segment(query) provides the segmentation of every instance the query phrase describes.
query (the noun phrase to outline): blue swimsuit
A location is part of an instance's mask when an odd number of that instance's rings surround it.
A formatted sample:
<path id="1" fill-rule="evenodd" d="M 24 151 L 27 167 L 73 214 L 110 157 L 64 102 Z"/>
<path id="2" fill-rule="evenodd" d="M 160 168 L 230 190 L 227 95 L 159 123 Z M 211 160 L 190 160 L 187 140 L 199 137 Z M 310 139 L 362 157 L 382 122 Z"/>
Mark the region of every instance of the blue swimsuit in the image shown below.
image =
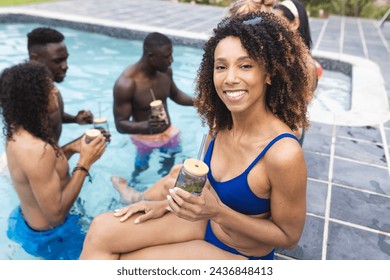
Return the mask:
<path id="1" fill-rule="evenodd" d="M 263 150 L 242 174 L 234 178 L 224 182 L 218 182 L 213 178 L 210 164 L 214 146 L 214 139 L 212 139 L 205 155 L 204 161 L 210 168 L 208 175 L 208 179 L 221 200 L 224 204 L 236 211 L 248 215 L 255 215 L 265 213 L 270 211 L 270 200 L 266 199 L 260 198 L 253 193 L 248 184 L 247 177 L 249 173 L 255 165 L 264 155 L 272 145 L 281 139 L 287 137 L 292 138 L 298 141 L 298 140 L 294 135 L 287 133 L 283 133 L 274 138 Z M 221 242 L 213 233 L 209 219 L 207 226 L 205 237 L 205 241 L 206 241 L 226 251 L 236 254 L 242 255 L 250 259 L 274 259 L 274 249 L 268 255 L 260 257 L 247 256 Z"/>

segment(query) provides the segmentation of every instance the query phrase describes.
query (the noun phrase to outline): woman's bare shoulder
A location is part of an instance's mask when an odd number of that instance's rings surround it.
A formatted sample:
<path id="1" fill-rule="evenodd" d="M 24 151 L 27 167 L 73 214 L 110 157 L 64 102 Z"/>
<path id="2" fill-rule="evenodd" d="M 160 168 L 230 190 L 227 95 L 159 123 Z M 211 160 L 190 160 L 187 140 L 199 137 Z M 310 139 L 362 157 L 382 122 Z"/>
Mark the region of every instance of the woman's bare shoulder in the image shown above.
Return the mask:
<path id="1" fill-rule="evenodd" d="M 294 138 L 288 137 L 284 137 L 274 143 L 272 147 L 267 152 L 265 156 L 265 160 L 267 164 L 267 167 L 278 169 L 290 168 L 300 164 L 304 162 L 304 158 L 303 151 L 298 141 Z"/>

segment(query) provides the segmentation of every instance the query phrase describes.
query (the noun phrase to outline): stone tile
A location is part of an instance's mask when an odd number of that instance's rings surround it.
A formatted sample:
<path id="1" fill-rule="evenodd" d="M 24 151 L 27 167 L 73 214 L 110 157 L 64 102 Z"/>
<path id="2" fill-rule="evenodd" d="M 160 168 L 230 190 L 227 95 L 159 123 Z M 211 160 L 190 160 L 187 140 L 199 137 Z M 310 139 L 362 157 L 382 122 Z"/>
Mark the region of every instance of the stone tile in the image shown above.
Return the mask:
<path id="1" fill-rule="evenodd" d="M 388 146 L 390 149 L 390 121 L 389 121 L 385 124 L 386 130 L 385 128 L 385 133 L 387 141 Z"/>
<path id="2" fill-rule="evenodd" d="M 372 191 L 377 193 L 382 194 L 390 195 L 390 177 L 387 169 L 347 161 L 340 159 L 335 159 L 334 163 L 333 178 L 333 182 L 349 186 L 352 186 L 360 189 Z"/>
<path id="3" fill-rule="evenodd" d="M 342 136 L 359 139 L 373 142 L 382 143 L 382 141 L 380 131 L 378 127 L 370 126 L 360 127 L 342 126 L 338 126 L 336 131 L 336 135 L 338 136 Z"/>
<path id="4" fill-rule="evenodd" d="M 325 183 L 317 182 L 309 180 L 308 179 L 307 190 L 307 213 L 313 214 L 324 217 L 325 215 L 326 200 L 327 194 L 327 189 L 328 185 Z"/>
<path id="5" fill-rule="evenodd" d="M 348 189 L 336 186 L 333 185 L 332 190 L 331 202 L 330 217 L 339 220 L 375 229 L 379 229 L 385 225 L 390 225 L 390 215 L 384 215 L 384 213 L 390 213 L 390 198 L 384 197 L 382 196 L 365 193 L 361 191 Z"/>
<path id="6" fill-rule="evenodd" d="M 313 178 L 327 181 L 328 179 L 329 163 L 329 157 L 310 152 L 308 152 L 304 151 L 304 154 L 307 167 L 307 173 L 309 178 Z"/>
<path id="7" fill-rule="evenodd" d="M 303 145 L 304 150 L 308 151 L 317 152 L 328 154 L 330 154 L 330 150 L 331 138 L 332 140 L 331 134 L 324 134 L 318 129 L 314 129 L 311 127 L 305 134 Z"/>
<path id="8" fill-rule="evenodd" d="M 343 47 L 343 53 L 356 56 L 360 56 L 360 57 L 364 56 L 364 52 L 361 46 L 351 45 L 353 46 L 349 45 Z"/>
<path id="9" fill-rule="evenodd" d="M 330 125 L 317 122 L 312 121 L 308 130 L 307 131 L 308 134 L 314 132 L 328 136 L 332 136 L 333 125 Z"/>
<path id="10" fill-rule="evenodd" d="M 360 142 L 353 140 L 349 139 L 337 138 L 335 148 L 335 156 L 337 156 L 360 161 L 364 163 L 369 163 L 378 165 L 386 167 L 387 165 L 384 150 L 382 146 L 374 143 L 370 143 Z"/>
<path id="11" fill-rule="evenodd" d="M 329 229 L 329 236 L 326 259 L 331 260 L 390 260 L 390 237 L 388 236 L 350 227 L 340 224 L 330 222 Z"/>
<path id="12" fill-rule="evenodd" d="M 280 249 L 276 250 L 277 253 L 293 258 L 303 260 L 320 260 L 322 253 L 322 245 L 324 226 L 324 221 L 323 219 L 311 216 L 307 216 L 305 225 L 303 233 L 301 238 L 298 244 L 294 249 L 288 250 Z"/>

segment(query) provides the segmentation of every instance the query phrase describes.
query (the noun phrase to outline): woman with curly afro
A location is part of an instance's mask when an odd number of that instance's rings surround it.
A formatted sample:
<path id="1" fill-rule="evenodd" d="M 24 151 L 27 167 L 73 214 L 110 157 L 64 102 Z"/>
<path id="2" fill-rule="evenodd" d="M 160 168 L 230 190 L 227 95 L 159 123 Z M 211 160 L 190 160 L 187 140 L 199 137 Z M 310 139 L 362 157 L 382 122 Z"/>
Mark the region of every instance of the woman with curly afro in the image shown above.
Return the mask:
<path id="1" fill-rule="evenodd" d="M 16 65 L 5 69 L 0 75 L 0 103 L 2 111 L 5 137 L 6 137 L 5 148 L 12 183 L 18 196 L 20 203 L 9 215 L 7 235 L 9 239 L 21 245 L 24 250 L 31 255 L 45 259 L 78 259 L 81 251 L 85 235 L 78 223 L 79 215 L 69 213 L 82 187 L 91 165 L 100 158 L 105 149 L 105 138 L 101 135 L 88 144 L 85 143 L 85 135 L 79 143 L 80 157 L 77 164 L 70 175 L 68 159 L 74 153 L 58 146 L 55 133 L 50 123 L 50 112 L 58 109 L 57 97 L 53 91 L 54 86 L 49 70 L 45 65 L 33 62 Z"/>
<path id="2" fill-rule="evenodd" d="M 302 150 L 292 131 L 299 126 L 308 127 L 306 113 L 311 94 L 306 62 L 307 51 L 299 35 L 292 31 L 273 14 L 263 12 L 224 19 L 214 30 L 214 34 L 205 45 L 203 58 L 198 73 L 196 91 L 196 104 L 198 112 L 210 130 L 207 141 L 204 162 L 209 165 L 208 181 L 200 196 L 195 196 L 183 189 L 173 188 L 165 200 L 139 202 L 110 213 L 105 213 L 95 218 L 87 234 L 80 259 L 274 259 L 274 248 L 293 248 L 298 243 L 304 227 L 306 212 L 306 187 L 307 179 L 306 166 Z"/>

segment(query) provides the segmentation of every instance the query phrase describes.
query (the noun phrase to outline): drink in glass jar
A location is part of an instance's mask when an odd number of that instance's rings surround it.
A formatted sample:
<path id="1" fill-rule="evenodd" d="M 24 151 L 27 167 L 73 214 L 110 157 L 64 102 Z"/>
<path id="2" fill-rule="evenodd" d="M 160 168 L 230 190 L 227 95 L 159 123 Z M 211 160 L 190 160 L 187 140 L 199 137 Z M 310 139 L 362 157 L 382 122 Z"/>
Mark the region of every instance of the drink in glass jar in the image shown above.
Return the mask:
<path id="1" fill-rule="evenodd" d="M 165 109 L 161 100 L 155 100 L 150 103 L 151 109 L 151 114 L 152 118 L 159 120 L 164 120 L 168 125 L 168 121 Z"/>
<path id="2" fill-rule="evenodd" d="M 90 142 L 101 134 L 101 131 L 96 129 L 90 129 L 85 132 L 86 137 L 85 140 L 85 141 L 87 144 L 90 143 Z"/>
<path id="3" fill-rule="evenodd" d="M 207 179 L 207 174 L 210 168 L 202 161 L 197 159 L 192 158 L 184 160 L 184 164 L 179 173 L 175 186 L 176 187 L 183 189 L 195 195 L 200 195 L 205 184 Z"/>
<path id="4" fill-rule="evenodd" d="M 105 136 L 107 144 L 110 140 L 110 135 L 109 128 L 107 120 L 107 118 L 103 117 L 99 117 L 101 118 L 94 118 L 93 123 L 93 127 L 98 130 Z"/>
<path id="5" fill-rule="evenodd" d="M 107 118 L 103 117 L 99 118 L 94 118 L 93 123 L 93 127 L 96 129 L 100 130 L 103 133 L 101 134 L 108 133 L 109 133 L 109 128 L 107 120 Z"/>

